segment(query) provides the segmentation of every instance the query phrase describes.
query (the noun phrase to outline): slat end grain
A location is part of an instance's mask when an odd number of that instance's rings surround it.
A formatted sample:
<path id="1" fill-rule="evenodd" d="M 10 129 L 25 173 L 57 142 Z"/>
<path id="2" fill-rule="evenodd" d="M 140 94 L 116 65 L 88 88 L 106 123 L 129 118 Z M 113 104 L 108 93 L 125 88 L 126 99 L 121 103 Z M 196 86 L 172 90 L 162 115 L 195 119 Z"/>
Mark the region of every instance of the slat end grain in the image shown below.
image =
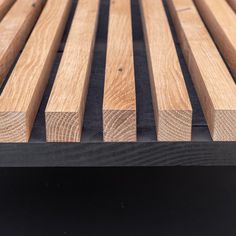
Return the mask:
<path id="1" fill-rule="evenodd" d="M 79 142 L 81 138 L 81 134 L 83 126 L 83 119 L 85 108 L 90 77 L 96 33 L 99 11 L 99 0 L 80 0 L 77 6 L 64 51 L 57 74 L 51 93 L 46 110 L 46 118 L 47 142 Z"/>
<path id="2" fill-rule="evenodd" d="M 140 0 L 140 7 L 144 31 L 145 41 L 147 54 L 149 73 L 153 104 L 155 115 L 155 121 L 157 129 L 157 139 L 160 141 L 187 141 L 191 140 L 192 116 L 192 109 L 188 93 L 182 73 L 174 42 L 162 0 Z"/>
<path id="3" fill-rule="evenodd" d="M 158 121 L 157 130 L 158 141 L 165 142 L 169 141 L 168 142 L 172 141 L 174 142 L 187 141 L 191 141 L 192 131 L 192 111 L 191 109 L 189 110 L 163 110 L 159 111 L 158 117 Z"/>
<path id="4" fill-rule="evenodd" d="M 21 112 L 0 112 L 0 142 L 3 143 L 24 143 L 28 142 L 30 134 L 29 135 L 29 130 L 27 130 L 25 113 Z"/>
<path id="5" fill-rule="evenodd" d="M 116 1 L 111 1 L 109 17 L 108 37 L 105 79 L 103 109 L 103 120 L 104 142 L 133 142 L 137 140 L 136 129 L 136 104 L 135 81 L 133 51 L 132 26 L 131 9 L 131 0 L 122 0 Z"/>
<path id="6" fill-rule="evenodd" d="M 212 133 L 212 137 L 214 141 L 236 141 L 236 110 L 216 110 L 214 116 L 214 127 L 215 127 Z"/>
<path id="7" fill-rule="evenodd" d="M 186 61 L 197 93 L 211 134 L 214 141 L 235 141 L 236 131 L 235 133 L 236 117 L 235 111 L 236 105 L 235 101 L 236 89 L 235 84 L 229 72 L 205 26 L 192 0 L 168 0 L 170 12 L 172 16 L 184 55 Z M 197 2 L 202 4 L 207 1 L 208 3 L 215 4 L 216 1 L 211 1 L 203 0 Z"/>
<path id="8" fill-rule="evenodd" d="M 0 136 L 3 142 L 25 142 L 29 141 L 31 131 L 48 79 L 59 44 L 68 18 L 71 5 L 71 0 L 49 0 L 45 6 L 30 37 L 27 42 L 21 55 L 11 75 L 8 80 L 0 97 L 0 104 L 1 120 Z"/>
<path id="9" fill-rule="evenodd" d="M 82 123 L 80 114 L 76 112 L 50 112 L 46 111 L 45 115 L 46 119 L 46 134 L 47 142 L 80 142 L 81 138 L 82 127 Z"/>
<path id="10" fill-rule="evenodd" d="M 104 141 L 107 142 L 133 142 L 137 141 L 136 119 L 136 110 L 104 110 L 103 113 L 103 119 Z"/>

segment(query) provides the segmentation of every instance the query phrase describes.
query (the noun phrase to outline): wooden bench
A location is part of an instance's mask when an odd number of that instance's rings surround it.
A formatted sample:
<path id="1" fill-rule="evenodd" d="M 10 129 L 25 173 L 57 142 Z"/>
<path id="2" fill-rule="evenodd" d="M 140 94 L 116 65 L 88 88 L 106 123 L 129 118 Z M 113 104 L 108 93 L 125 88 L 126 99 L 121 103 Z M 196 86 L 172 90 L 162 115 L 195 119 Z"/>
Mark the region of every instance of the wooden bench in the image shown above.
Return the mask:
<path id="1" fill-rule="evenodd" d="M 46 0 L 39 5 L 30 5 L 36 11 L 30 12 L 31 8 L 19 15 L 19 19 L 10 34 L 6 33 L 17 15 L 11 13 L 16 5 L 23 6 L 25 0 L 19 0 L 5 12 L 0 25 L 0 32 L 9 36 L 6 48 L 15 53 L 0 63 L 0 67 L 8 63 L 2 79 L 0 102 L 0 166 L 99 166 L 110 165 L 114 166 L 127 165 L 219 165 L 236 165 L 236 87 L 234 79 L 220 53 L 224 54 L 223 50 L 219 51 L 215 44 L 219 42 L 216 35 L 210 35 L 213 24 L 208 23 L 207 17 L 205 26 L 201 18 L 203 9 L 198 0 L 172 0 L 168 1 L 156 0 L 125 1 L 117 0 L 82 0 L 78 1 L 62 0 Z M 224 3 L 218 0 L 213 7 Z M 213 8 L 203 12 L 208 15 Z M 3 44 L 0 36 L 0 49 Z M 20 43 L 16 47 L 15 40 Z M 230 34 L 230 27 L 226 30 Z"/>

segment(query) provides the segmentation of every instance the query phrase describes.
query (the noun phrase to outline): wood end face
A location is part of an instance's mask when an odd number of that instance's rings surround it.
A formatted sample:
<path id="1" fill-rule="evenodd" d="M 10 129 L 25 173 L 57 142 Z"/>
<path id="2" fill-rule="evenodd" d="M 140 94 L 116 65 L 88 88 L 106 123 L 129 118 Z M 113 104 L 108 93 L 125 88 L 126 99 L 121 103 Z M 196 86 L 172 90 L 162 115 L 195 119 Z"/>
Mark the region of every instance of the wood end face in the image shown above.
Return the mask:
<path id="1" fill-rule="evenodd" d="M 187 141 L 191 141 L 192 131 L 192 110 L 164 110 L 159 112 L 158 116 L 157 133 L 157 137 L 158 141 L 165 142 L 176 142 Z"/>
<path id="2" fill-rule="evenodd" d="M 30 137 L 30 133 L 26 125 L 26 117 L 25 113 L 19 112 L 0 112 L 0 142 L 3 143 L 24 143 L 28 142 Z"/>
<path id="3" fill-rule="evenodd" d="M 81 119 L 78 113 L 74 112 L 46 112 L 45 114 L 46 126 L 46 136 L 47 142 L 80 142 L 81 138 L 82 128 L 82 124 Z"/>
<path id="4" fill-rule="evenodd" d="M 137 140 L 137 135 L 136 114 L 136 110 L 104 110 L 103 113 L 103 121 L 104 141 L 107 142 L 136 142 Z"/>
<path id="5" fill-rule="evenodd" d="M 217 110 L 215 111 L 213 127 L 211 131 L 212 135 L 212 139 L 215 141 L 236 141 L 236 110 Z"/>

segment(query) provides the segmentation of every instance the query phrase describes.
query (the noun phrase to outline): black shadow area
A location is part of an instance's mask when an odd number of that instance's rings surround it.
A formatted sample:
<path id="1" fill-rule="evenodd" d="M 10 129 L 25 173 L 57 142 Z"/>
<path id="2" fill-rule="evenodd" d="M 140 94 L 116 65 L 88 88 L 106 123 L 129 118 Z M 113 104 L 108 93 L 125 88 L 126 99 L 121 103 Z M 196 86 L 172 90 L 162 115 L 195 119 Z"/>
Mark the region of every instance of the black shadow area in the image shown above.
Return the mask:
<path id="1" fill-rule="evenodd" d="M 112 235 L 121 235 L 128 236 L 133 235 L 142 236 L 146 235 L 153 236 L 159 235 L 204 236 L 214 235 L 219 236 L 225 235 L 232 236 L 236 234 L 235 222 L 236 216 L 236 168 L 150 168 L 142 169 L 138 168 L 82 169 L 53 169 L 0 169 L 0 186 L 1 190 L 0 201 L 0 234 L 10 236 L 51 236 L 66 235 L 75 236 L 82 235 L 86 236 L 93 235 L 101 236 Z"/>

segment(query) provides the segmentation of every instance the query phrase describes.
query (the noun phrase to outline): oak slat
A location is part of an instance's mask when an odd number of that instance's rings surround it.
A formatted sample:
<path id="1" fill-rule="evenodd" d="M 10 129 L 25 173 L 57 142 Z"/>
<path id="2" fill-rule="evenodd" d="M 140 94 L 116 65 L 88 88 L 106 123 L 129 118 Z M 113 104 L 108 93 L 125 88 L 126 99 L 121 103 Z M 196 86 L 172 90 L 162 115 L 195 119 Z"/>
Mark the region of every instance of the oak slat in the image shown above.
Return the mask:
<path id="1" fill-rule="evenodd" d="M 103 108 L 103 121 L 104 141 L 110 142 L 135 141 L 137 137 L 136 118 L 136 105 L 135 84 L 134 71 L 133 50 L 132 33 L 131 10 L 131 4 L 130 0 L 110 0 L 110 9 L 108 33 L 107 54 L 106 65 L 105 86 Z"/>
<path id="2" fill-rule="evenodd" d="M 236 0 L 227 0 L 230 5 L 234 10 L 236 13 Z"/>
<path id="3" fill-rule="evenodd" d="M 80 0 L 77 7 L 62 59 L 60 65 L 48 103 L 46 110 L 46 119 L 47 141 L 54 142 L 76 142 L 80 141 L 83 124 L 83 119 L 86 100 L 90 74 L 94 48 L 99 11 L 99 4 L 100 0 Z"/>
<path id="4" fill-rule="evenodd" d="M 148 62 L 152 93 L 153 103 L 154 108 L 157 133 L 157 137 L 159 141 L 191 141 L 192 117 L 192 109 L 187 90 L 180 66 L 174 43 L 163 4 L 161 0 L 140 0 L 140 4 L 142 16 Z"/>
<path id="5" fill-rule="evenodd" d="M 11 7 L 15 2 L 17 0 L 0 0 L 0 21 L 2 20 L 5 15 Z"/>
<path id="6" fill-rule="evenodd" d="M 19 60 L 6 85 L 0 98 L 0 142 L 27 142 L 29 139 L 31 131 L 41 100 L 50 72 L 64 29 L 68 17 L 71 4 L 71 0 L 48 0 L 42 13 L 31 35 Z"/>
<path id="7" fill-rule="evenodd" d="M 235 13 L 225 0 L 195 0 L 195 3 L 199 10 L 199 12 L 212 35 L 214 40 L 218 46 L 218 47 L 225 59 L 234 75 L 236 76 L 236 15 Z"/>
<path id="8" fill-rule="evenodd" d="M 9 71 L 15 60 L 17 56 L 22 49 L 29 35 L 39 16 L 45 1 L 39 0 L 18 0 L 13 6 L 8 13 L 0 23 L 0 81 L 0 85 L 3 80 Z"/>
<path id="9" fill-rule="evenodd" d="M 236 141 L 236 86 L 230 74 L 210 36 L 197 11 L 192 0 L 169 0 L 168 3 L 169 7 L 183 51 L 191 75 L 197 92 L 211 133 L 213 140 L 220 141 Z"/>

